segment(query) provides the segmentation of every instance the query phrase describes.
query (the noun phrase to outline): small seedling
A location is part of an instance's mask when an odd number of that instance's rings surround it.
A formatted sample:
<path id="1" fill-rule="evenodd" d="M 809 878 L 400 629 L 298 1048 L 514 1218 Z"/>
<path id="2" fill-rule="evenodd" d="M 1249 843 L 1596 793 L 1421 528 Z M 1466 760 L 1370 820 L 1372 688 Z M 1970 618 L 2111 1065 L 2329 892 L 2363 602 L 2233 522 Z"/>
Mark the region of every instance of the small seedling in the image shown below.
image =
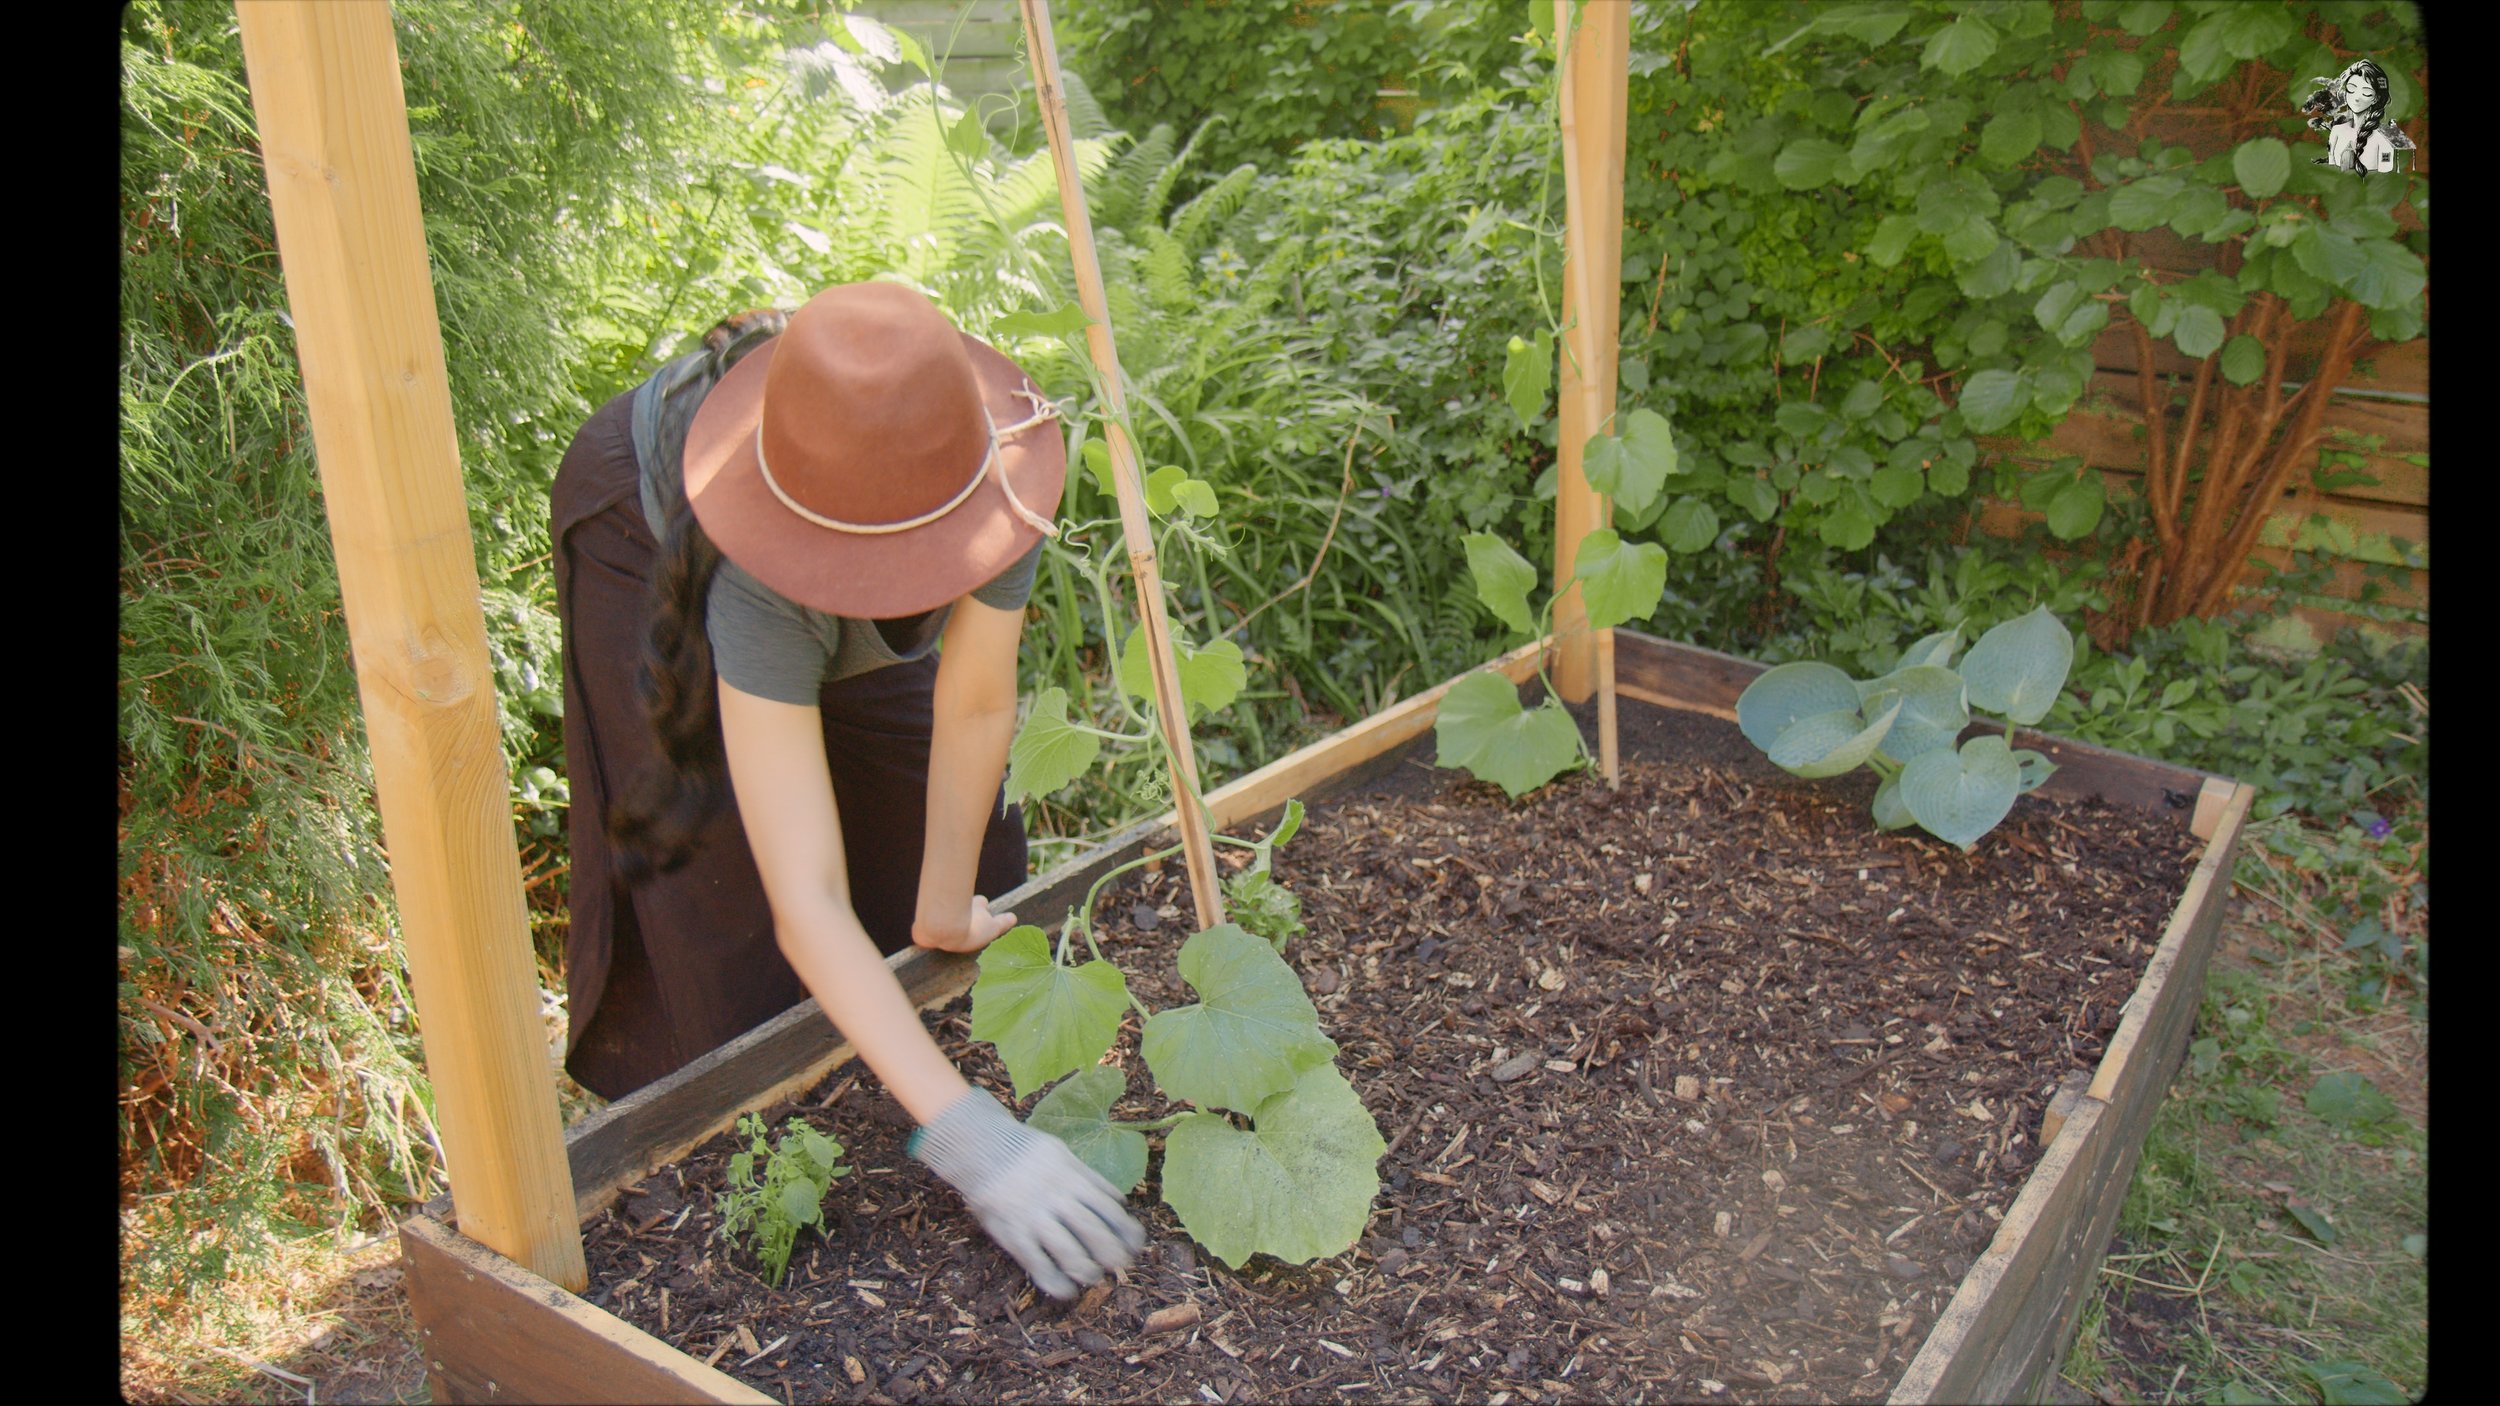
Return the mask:
<path id="1" fill-rule="evenodd" d="M 782 1282 L 799 1230 L 810 1225 L 824 1231 L 823 1202 L 835 1180 L 849 1173 L 840 1161 L 844 1148 L 798 1117 L 791 1118 L 777 1144 L 767 1147 L 767 1126 L 759 1116 L 749 1112 L 738 1121 L 738 1131 L 752 1140 L 750 1149 L 731 1156 L 728 1172 L 729 1189 L 717 1198 L 721 1237 L 734 1245 L 744 1243 L 758 1259 L 776 1288 Z M 760 1185 L 755 1172 L 759 1159 L 765 1164 Z"/>

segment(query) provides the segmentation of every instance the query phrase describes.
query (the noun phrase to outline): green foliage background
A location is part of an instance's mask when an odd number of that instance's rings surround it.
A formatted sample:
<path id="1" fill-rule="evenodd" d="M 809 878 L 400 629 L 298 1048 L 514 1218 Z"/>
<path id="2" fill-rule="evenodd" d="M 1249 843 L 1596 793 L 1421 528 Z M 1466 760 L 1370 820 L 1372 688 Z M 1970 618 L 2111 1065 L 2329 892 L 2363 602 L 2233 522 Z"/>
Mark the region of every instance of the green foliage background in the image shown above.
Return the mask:
<path id="1" fill-rule="evenodd" d="M 1672 420 L 1685 471 L 1626 537 L 1672 548 L 1656 632 L 1735 652 L 1880 672 L 1917 636 L 1961 624 L 1971 636 L 2043 603 L 2068 622 L 2107 605 L 2099 560 L 2138 526 L 2118 510 L 2062 534 L 2077 556 L 1965 536 L 1975 493 L 2009 487 L 1976 434 L 2046 430 L 2080 393 L 2098 320 L 2140 316 L 2187 352 L 2255 287 L 2312 310 L 2355 296 L 2383 338 L 2412 336 L 2426 315 L 2427 180 L 2285 171 L 2155 149 L 2079 153 L 2089 123 L 2233 82 L 2283 83 L 2276 138 L 2305 158 L 2298 84 L 2367 50 L 2398 76 L 2398 121 L 2420 111 L 2424 56 L 2405 5 L 1795 3 L 1635 6 L 1623 266 L 1622 395 Z M 1464 587 L 1466 535 L 1488 531 L 1550 562 L 1553 416 L 1523 426 L 1502 397 L 1503 347 L 1556 315 L 1562 190 L 1549 50 L 1514 5 L 1233 0 L 1172 18 L 1142 0 L 1066 0 L 1060 28 L 1087 187 L 1145 460 L 1211 484 L 1223 513 L 1164 542 L 1176 627 L 1192 646 L 1232 638 L 1250 665 L 1240 704 L 1201 727 L 1202 767 L 1229 776 L 1480 660 L 1508 636 Z M 124 1271 L 129 1301 L 174 1306 L 258 1263 L 271 1241 L 431 1193 L 438 1175 L 325 526 L 231 9 L 205 0 L 139 0 L 123 17 L 119 927 Z M 875 275 L 910 278 L 973 331 L 1074 299 L 1049 165 L 1029 120 L 979 125 L 942 89 L 888 94 L 908 73 L 882 32 L 800 0 L 404 0 L 394 8 L 524 856 L 548 984 L 560 992 L 563 790 L 545 492 L 574 425 L 724 313 Z M 2422 793 L 2429 732 L 2402 690 L 2426 681 L 2427 649 L 2348 641 L 2294 666 L 2257 659 L 2246 622 L 2186 622 L 2112 656 L 2084 641 L 2054 730 L 2258 779 L 2268 808 L 2335 816 Z M 1046 554 L 1024 682 L 1067 690 L 1071 717 L 1113 721 L 1122 608 L 1087 584 L 1099 532 Z M 1143 749 L 1035 809 L 1039 858 L 1159 806 Z M 2157 280 L 2081 249 L 2102 231 L 2158 225 L 2243 252 L 2240 276 Z M 1080 352 L 1053 337 L 999 337 L 1058 396 L 1089 394 Z M 1077 471 L 1063 519 L 1109 517 L 1109 495 Z M 1380 107 L 1380 87 L 1418 89 L 1417 115 Z"/>

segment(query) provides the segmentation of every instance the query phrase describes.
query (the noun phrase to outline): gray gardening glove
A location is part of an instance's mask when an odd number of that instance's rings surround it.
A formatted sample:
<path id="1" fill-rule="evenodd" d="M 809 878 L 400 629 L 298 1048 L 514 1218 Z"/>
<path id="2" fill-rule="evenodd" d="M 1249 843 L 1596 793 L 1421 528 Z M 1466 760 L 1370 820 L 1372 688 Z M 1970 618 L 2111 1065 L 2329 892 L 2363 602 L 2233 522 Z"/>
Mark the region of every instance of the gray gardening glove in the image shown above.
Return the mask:
<path id="1" fill-rule="evenodd" d="M 1127 1263 L 1144 1242 L 1143 1228 L 1127 1213 L 1121 1194 L 1053 1135 L 1026 1127 L 984 1089 L 975 1087 L 935 1119 L 914 1132 L 905 1149 L 959 1191 L 987 1233 L 1019 1262 L 1043 1292 L 1063 1300 Z"/>

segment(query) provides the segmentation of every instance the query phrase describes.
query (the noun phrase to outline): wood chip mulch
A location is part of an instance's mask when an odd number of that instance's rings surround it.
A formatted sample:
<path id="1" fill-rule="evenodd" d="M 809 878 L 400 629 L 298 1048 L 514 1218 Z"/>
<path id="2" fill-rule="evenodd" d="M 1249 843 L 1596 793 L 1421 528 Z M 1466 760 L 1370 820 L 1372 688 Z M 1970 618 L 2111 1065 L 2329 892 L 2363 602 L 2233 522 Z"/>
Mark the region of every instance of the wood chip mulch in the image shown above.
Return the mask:
<path id="1" fill-rule="evenodd" d="M 1162 1203 L 1153 1171 L 1129 1198 L 1151 1238 L 1141 1262 L 1069 1306 L 1041 1299 L 945 1187 L 903 1155 L 908 1120 L 856 1064 L 767 1116 L 801 1113 L 846 1145 L 854 1175 L 835 1187 L 830 1238 L 805 1233 L 779 1290 L 714 1237 L 729 1137 L 647 1178 L 587 1227 L 593 1302 L 784 1401 L 1464 1401 L 1869 1400 L 1888 1394 L 2037 1160 L 2040 1115 L 2062 1075 L 2097 1063 L 2199 850 L 2182 819 L 2031 796 L 1968 856 L 1921 834 L 1874 831 L 1869 775 L 1806 783 L 1771 768 L 1726 721 L 1625 703 L 1623 789 L 1583 773 L 1522 800 L 1412 758 L 1360 791 L 1322 804 L 1278 859 L 1279 877 L 1303 897 L 1308 934 L 1287 951 L 1390 1147 L 1370 1230 L 1346 1255 L 1296 1268 L 1261 1258 L 1236 1274 L 1197 1250 Z M 1172 963 L 1190 922 L 1178 864 L 1122 880 L 1101 901 L 1104 943 L 1150 1007 L 1188 1002 Z M 1008 1097 L 1004 1070 L 967 1036 L 966 1000 L 926 1017 L 966 1074 Z M 1130 1021 L 1111 1057 L 1132 1073 L 1121 1117 L 1159 1117 Z"/>

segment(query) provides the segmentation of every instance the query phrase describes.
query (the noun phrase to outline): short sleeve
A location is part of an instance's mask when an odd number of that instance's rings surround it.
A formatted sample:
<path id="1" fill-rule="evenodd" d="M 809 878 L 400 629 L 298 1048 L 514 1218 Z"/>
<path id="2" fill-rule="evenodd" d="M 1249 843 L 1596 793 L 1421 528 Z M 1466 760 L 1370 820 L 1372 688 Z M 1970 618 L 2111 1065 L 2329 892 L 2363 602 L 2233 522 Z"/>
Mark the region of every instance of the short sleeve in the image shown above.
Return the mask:
<path id="1" fill-rule="evenodd" d="M 715 576 L 708 600 L 707 628 L 717 676 L 740 691 L 770 700 L 817 707 L 833 651 L 800 608 L 777 595 L 734 564 L 724 560 Z"/>
<path id="2" fill-rule="evenodd" d="M 988 583 L 969 592 L 973 599 L 998 610 L 1020 610 L 1028 601 L 1035 582 L 1042 542 L 1038 539 L 1029 551 Z"/>

